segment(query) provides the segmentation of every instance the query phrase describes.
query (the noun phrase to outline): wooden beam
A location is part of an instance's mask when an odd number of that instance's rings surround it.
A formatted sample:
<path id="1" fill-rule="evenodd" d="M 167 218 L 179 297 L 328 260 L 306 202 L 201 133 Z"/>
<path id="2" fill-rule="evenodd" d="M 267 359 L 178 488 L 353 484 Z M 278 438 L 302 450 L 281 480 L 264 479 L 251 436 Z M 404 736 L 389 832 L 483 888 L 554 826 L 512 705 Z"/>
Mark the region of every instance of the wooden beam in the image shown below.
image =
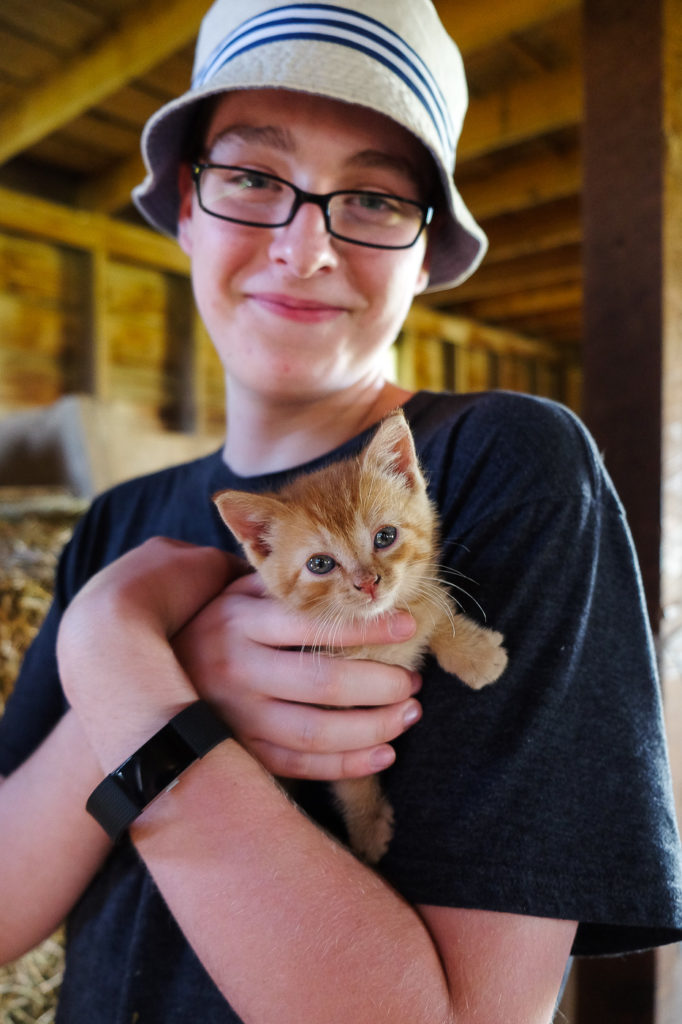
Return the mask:
<path id="1" fill-rule="evenodd" d="M 528 357 L 541 356 L 552 361 L 561 357 L 556 348 L 539 339 L 529 338 L 519 333 L 490 326 L 466 317 L 445 315 L 436 311 L 425 308 L 422 304 L 422 297 L 413 303 L 405 322 L 405 328 L 409 331 L 438 337 L 462 348 L 482 347 L 495 353 Z"/>
<path id="2" fill-rule="evenodd" d="M 551 252 L 536 252 L 507 261 L 486 263 L 468 280 L 454 289 L 447 291 L 428 293 L 423 297 L 426 304 L 440 306 L 475 302 L 487 300 L 494 302 L 498 299 L 504 302 L 507 295 L 521 293 L 537 293 L 558 286 L 580 282 L 582 274 L 580 245 L 571 245 Z"/>
<path id="3" fill-rule="evenodd" d="M 580 361 L 580 353 L 582 349 L 582 309 L 580 305 L 569 307 L 564 307 L 530 315 L 524 315 L 516 319 L 509 319 L 509 325 L 529 336 L 547 339 L 553 344 L 572 347 L 576 354 L 576 362 Z"/>
<path id="4" fill-rule="evenodd" d="M 76 210 L 0 187 L 0 228 L 26 235 L 86 250 L 102 247 L 111 255 L 127 262 L 151 265 L 164 270 L 184 275 L 189 274 L 189 261 L 176 242 L 150 229 L 115 221 L 105 216 Z"/>
<path id="5" fill-rule="evenodd" d="M 490 246 L 483 265 L 483 270 L 493 264 L 539 253 L 546 253 L 569 246 L 579 246 L 582 239 L 580 200 L 576 195 L 553 203 L 540 204 L 520 214 L 507 214 L 482 224 L 489 240 Z M 581 255 L 577 252 L 577 263 Z"/>
<path id="6" fill-rule="evenodd" d="M 134 77 L 139 76 L 190 41 L 195 35 L 203 13 L 203 5 L 198 5 L 195 0 L 150 0 L 143 4 L 137 4 L 122 17 L 117 27 L 86 53 L 82 53 L 27 91 L 0 116 L 0 163 L 7 160 L 76 117 Z"/>
<path id="7" fill-rule="evenodd" d="M 459 161 L 470 159 L 570 127 L 579 127 L 583 117 L 582 75 L 579 67 L 569 67 L 560 70 L 537 75 L 484 98 L 471 100 L 458 147 Z"/>
<path id="8" fill-rule="evenodd" d="M 478 0 L 436 0 L 435 6 L 446 29 L 456 41 L 464 54 L 495 45 L 507 36 L 523 32 L 539 22 L 549 20 L 555 16 L 578 7 L 578 0 L 513 0 L 488 0 L 483 4 Z"/>
<path id="9" fill-rule="evenodd" d="M 467 178 L 466 162 L 461 160 L 456 175 L 463 198 L 476 218 L 482 221 L 504 214 L 528 209 L 536 205 L 578 194 L 581 190 L 582 178 L 581 158 L 579 147 L 572 147 L 569 152 L 561 153 L 546 151 L 527 160 L 516 162 L 509 161 L 507 166 L 494 170 L 489 176 Z"/>
<path id="10" fill-rule="evenodd" d="M 478 299 L 462 304 L 463 312 L 477 320 L 502 323 L 559 310 L 572 310 L 580 307 L 582 300 L 582 288 L 580 283 L 567 283 L 549 287 Z"/>
<path id="11" fill-rule="evenodd" d="M 104 174 L 91 177 L 78 187 L 76 194 L 76 204 L 79 208 L 105 213 L 113 213 L 123 208 L 131 202 L 131 192 L 134 187 L 142 182 L 146 173 L 141 155 L 137 153 L 134 156 L 117 164 L 109 171 Z"/>

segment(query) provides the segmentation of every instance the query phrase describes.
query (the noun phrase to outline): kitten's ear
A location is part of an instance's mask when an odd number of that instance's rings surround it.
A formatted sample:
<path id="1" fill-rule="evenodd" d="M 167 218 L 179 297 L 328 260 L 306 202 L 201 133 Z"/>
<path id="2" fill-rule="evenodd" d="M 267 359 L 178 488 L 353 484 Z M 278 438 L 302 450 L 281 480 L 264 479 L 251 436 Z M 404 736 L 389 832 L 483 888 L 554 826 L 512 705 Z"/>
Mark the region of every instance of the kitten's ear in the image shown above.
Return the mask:
<path id="1" fill-rule="evenodd" d="M 398 409 L 383 420 L 361 457 L 364 464 L 373 463 L 381 470 L 390 472 L 403 476 L 410 490 L 423 484 L 424 480 L 419 465 L 411 432 L 402 410 Z"/>
<path id="2" fill-rule="evenodd" d="M 224 490 L 213 495 L 213 500 L 224 522 L 246 550 L 251 561 L 257 565 L 271 553 L 271 523 L 280 504 L 276 498 L 230 490 Z"/>

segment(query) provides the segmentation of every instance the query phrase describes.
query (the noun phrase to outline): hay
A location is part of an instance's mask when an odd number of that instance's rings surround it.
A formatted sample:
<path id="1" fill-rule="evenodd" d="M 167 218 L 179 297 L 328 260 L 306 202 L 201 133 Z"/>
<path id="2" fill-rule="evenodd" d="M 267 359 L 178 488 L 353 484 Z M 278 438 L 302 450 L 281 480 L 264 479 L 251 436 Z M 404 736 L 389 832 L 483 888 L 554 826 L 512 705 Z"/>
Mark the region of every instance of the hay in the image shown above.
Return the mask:
<path id="1" fill-rule="evenodd" d="M 62 979 L 64 960 L 63 937 L 61 930 L 30 953 L 11 964 L 0 969 L 0 1024 L 53 1024 L 55 1019 L 57 999 Z"/>
<path id="2" fill-rule="evenodd" d="M 83 504 L 63 494 L 3 489 L 0 493 L 0 715 L 11 692 L 24 654 L 40 626 L 50 604 L 57 558 L 83 509 Z M 63 932 L 61 928 L 56 934 L 19 960 L 0 968 L 0 1024 L 52 1024 L 55 1018 L 58 994 L 62 979 L 64 960 Z"/>

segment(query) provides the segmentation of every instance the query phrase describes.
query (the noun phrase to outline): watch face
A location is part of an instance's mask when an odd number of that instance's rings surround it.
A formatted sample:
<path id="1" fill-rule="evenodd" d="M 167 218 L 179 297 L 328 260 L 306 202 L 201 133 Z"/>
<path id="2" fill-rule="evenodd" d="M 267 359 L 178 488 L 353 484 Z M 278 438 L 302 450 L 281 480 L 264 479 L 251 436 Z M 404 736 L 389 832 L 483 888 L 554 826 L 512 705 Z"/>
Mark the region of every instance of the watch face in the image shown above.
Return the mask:
<path id="1" fill-rule="evenodd" d="M 148 742 L 118 768 L 113 774 L 124 791 L 141 809 L 176 781 L 178 777 L 196 758 L 197 754 L 172 726 L 168 725 L 161 730 Z"/>

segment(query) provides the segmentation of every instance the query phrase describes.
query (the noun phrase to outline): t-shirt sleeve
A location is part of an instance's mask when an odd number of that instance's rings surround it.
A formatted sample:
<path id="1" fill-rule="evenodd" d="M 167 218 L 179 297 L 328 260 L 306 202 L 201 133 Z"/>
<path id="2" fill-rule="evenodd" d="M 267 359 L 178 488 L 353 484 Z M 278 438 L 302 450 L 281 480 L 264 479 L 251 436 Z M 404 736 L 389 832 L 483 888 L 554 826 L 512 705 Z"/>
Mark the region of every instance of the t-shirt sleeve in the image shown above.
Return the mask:
<path id="1" fill-rule="evenodd" d="M 35 750 L 62 716 L 67 706 L 59 678 L 56 653 L 56 640 L 62 613 L 78 586 L 79 568 L 86 569 L 88 544 L 83 541 L 87 534 L 86 522 L 81 522 L 77 527 L 73 538 L 66 546 L 60 558 L 56 573 L 53 599 L 48 614 L 25 656 L 18 676 L 0 719 L 0 775 L 9 775 Z"/>
<path id="2" fill-rule="evenodd" d="M 576 953 L 619 952 L 682 938 L 682 902 L 679 842 L 674 813 L 653 648 L 629 535 L 621 507 L 588 436 L 566 409 L 501 396 L 472 410 L 426 444 L 424 455 L 443 520 L 443 561 L 449 568 L 455 596 L 469 613 L 504 633 L 510 664 L 498 683 L 474 692 L 429 660 L 424 670 L 423 721 L 397 742 L 397 762 L 384 777 L 396 815 L 396 833 L 381 870 L 411 902 L 478 908 L 579 920 Z"/>
<path id="3" fill-rule="evenodd" d="M 64 699 L 58 676 L 54 647 L 59 614 L 54 602 L 37 637 L 33 642 L 23 662 L 21 671 L 0 718 L 0 776 L 7 776 L 19 766 L 37 747 L 48 734 L 64 712 Z"/>
<path id="4" fill-rule="evenodd" d="M 60 682 L 56 654 L 56 642 L 62 614 L 77 591 L 113 554 L 106 551 L 106 543 L 102 538 L 111 538 L 107 501 L 98 498 L 77 525 L 59 560 L 56 573 L 53 600 L 45 620 L 25 656 L 18 676 L 0 719 L 0 775 L 9 775 L 38 747 L 65 712 L 67 704 Z"/>

